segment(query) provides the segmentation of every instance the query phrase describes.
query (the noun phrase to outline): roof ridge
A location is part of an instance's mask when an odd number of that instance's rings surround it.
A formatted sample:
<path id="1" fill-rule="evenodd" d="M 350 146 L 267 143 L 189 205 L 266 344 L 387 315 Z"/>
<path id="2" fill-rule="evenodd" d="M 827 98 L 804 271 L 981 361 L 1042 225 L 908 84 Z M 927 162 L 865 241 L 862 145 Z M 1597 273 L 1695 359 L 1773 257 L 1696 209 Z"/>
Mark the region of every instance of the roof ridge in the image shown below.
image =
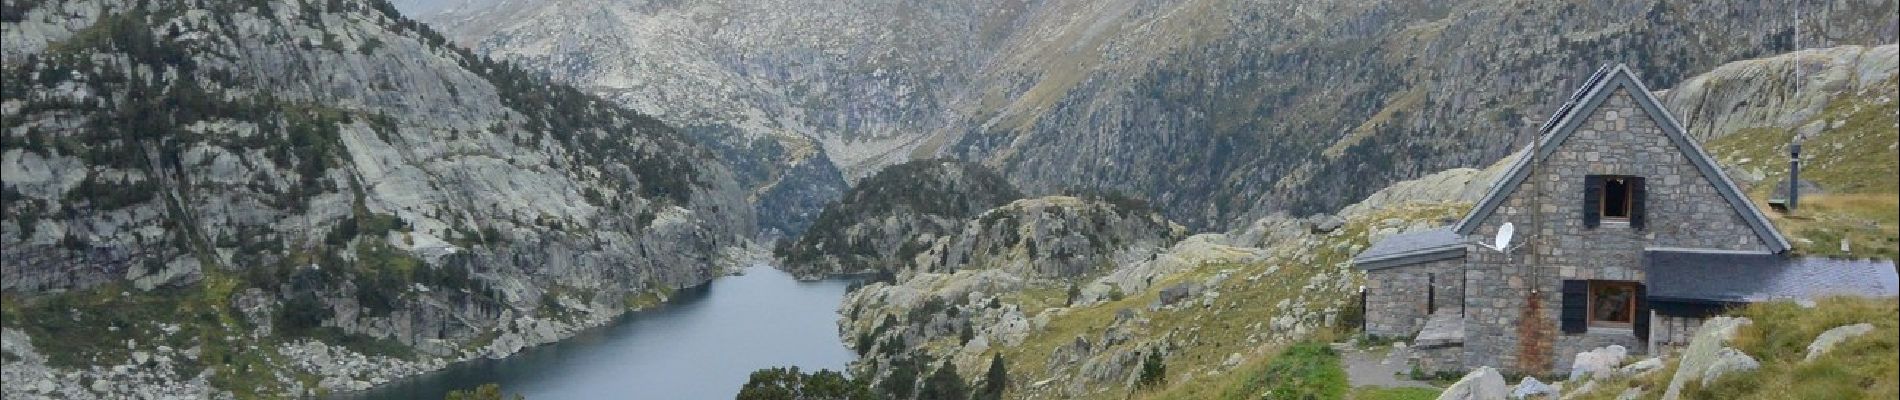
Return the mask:
<path id="1" fill-rule="evenodd" d="M 1578 91 L 1583 97 L 1572 97 L 1540 130 L 1540 136 L 1532 143 L 1538 147 L 1513 164 L 1471 211 L 1454 226 L 1457 234 L 1471 234 L 1479 223 L 1495 211 L 1509 194 L 1525 180 L 1529 165 L 1544 161 L 1579 125 L 1577 115 L 1585 109 L 1593 110 L 1614 91 L 1605 89 L 1625 87 L 1637 105 L 1656 119 L 1661 130 L 1710 183 L 1774 254 L 1791 249 L 1788 242 L 1768 221 L 1758 208 L 1741 196 L 1739 189 L 1713 161 L 1696 141 L 1687 137 L 1682 125 L 1654 96 L 1626 64 L 1605 64 Z"/>

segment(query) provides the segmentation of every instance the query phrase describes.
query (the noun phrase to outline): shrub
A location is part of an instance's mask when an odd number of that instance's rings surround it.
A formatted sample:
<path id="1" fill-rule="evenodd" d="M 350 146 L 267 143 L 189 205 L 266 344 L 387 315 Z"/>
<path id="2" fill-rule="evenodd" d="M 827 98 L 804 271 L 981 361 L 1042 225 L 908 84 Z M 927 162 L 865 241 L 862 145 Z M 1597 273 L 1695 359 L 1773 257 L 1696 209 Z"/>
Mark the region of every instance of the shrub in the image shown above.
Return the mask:
<path id="1" fill-rule="evenodd" d="M 1138 387 L 1145 388 L 1150 388 L 1157 387 L 1166 382 L 1166 370 L 1164 360 L 1159 350 L 1149 351 L 1149 353 L 1143 361 L 1137 383 Z"/>

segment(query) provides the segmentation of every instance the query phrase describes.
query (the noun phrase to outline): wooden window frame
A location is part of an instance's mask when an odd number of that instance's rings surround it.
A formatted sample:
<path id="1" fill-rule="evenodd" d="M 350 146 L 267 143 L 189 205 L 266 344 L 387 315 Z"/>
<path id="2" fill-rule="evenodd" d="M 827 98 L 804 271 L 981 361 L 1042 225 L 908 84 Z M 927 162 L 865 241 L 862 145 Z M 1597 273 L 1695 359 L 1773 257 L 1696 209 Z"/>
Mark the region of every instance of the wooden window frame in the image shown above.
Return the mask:
<path id="1" fill-rule="evenodd" d="M 1628 180 L 1633 176 L 1625 175 L 1605 175 L 1601 176 L 1603 183 L 1601 193 L 1599 194 L 1597 215 L 1603 221 L 1626 222 L 1630 220 L 1633 213 L 1634 201 L 1632 182 Z M 1622 187 L 1622 215 L 1614 216 L 1609 214 L 1610 186 L 1613 182 Z"/>
<path id="2" fill-rule="evenodd" d="M 1637 318 L 1643 317 L 1637 315 L 1637 297 L 1639 293 L 1637 282 L 1629 281 L 1589 280 L 1586 290 L 1586 313 L 1585 320 L 1588 326 L 1594 328 L 1607 328 L 1632 329 Z M 1597 316 L 1597 293 L 1601 288 L 1620 287 L 1627 291 L 1630 297 L 1624 301 L 1625 314 L 1630 317 L 1630 321 L 1609 321 L 1599 320 Z"/>

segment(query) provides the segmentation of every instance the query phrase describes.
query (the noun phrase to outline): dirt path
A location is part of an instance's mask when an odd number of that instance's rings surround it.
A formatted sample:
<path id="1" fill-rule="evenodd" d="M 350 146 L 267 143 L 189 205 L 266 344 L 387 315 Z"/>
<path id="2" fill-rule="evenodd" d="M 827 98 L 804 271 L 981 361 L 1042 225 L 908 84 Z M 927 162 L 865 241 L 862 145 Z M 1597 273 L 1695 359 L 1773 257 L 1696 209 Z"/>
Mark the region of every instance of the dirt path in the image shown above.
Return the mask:
<path id="1" fill-rule="evenodd" d="M 1351 386 L 1355 387 L 1370 386 L 1435 388 L 1424 382 L 1412 380 L 1402 374 L 1407 371 L 1407 350 L 1387 348 L 1371 350 L 1353 349 L 1342 352 L 1342 356 Z"/>

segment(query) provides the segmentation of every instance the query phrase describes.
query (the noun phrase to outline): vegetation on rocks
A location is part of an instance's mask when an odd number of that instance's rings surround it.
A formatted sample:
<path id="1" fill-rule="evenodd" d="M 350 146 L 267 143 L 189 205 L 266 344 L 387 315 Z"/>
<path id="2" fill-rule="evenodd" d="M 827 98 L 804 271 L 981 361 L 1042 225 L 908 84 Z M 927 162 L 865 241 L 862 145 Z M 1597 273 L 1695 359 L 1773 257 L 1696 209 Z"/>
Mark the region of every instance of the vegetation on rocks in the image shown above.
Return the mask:
<path id="1" fill-rule="evenodd" d="M 889 167 L 862 181 L 836 202 L 826 207 L 810 228 L 794 242 L 782 242 L 775 252 L 784 262 L 783 268 L 803 278 L 842 273 L 876 272 L 893 273 L 893 265 L 902 265 L 928 247 L 930 238 L 955 233 L 966 219 L 1023 196 L 1006 179 L 981 165 L 945 160 L 921 160 Z"/>
<path id="2" fill-rule="evenodd" d="M 1788 171 L 1788 143 L 1796 131 L 1808 132 L 1811 137 L 1804 143 L 1801 179 L 1819 185 L 1820 193 L 1803 193 L 1795 214 L 1769 213 L 1771 220 L 1792 242 L 1800 253 L 1834 257 L 1900 259 L 1900 187 L 1894 177 L 1900 176 L 1900 125 L 1900 101 L 1892 97 L 1900 88 L 1900 77 L 1891 77 L 1862 91 L 1839 94 L 1828 101 L 1820 113 L 1790 129 L 1766 127 L 1744 129 L 1706 144 L 1709 152 L 1730 168 L 1759 174 L 1754 185 L 1747 190 L 1748 197 L 1766 212 L 1769 199 L 1784 198 Z"/>
<path id="3" fill-rule="evenodd" d="M 455 47 L 433 29 L 398 14 L 387 1 L 160 2 L 132 0 L 78 0 L 6 3 L 7 61 L 0 68 L 0 148 L 7 173 L 0 201 L 8 222 L 0 225 L 0 313 L 9 336 L 7 397 L 77 390 L 108 397 L 302 396 L 362 388 L 483 354 L 504 354 L 572 332 L 624 310 L 621 299 L 702 282 L 715 276 L 718 248 L 743 244 L 754 224 L 731 175 L 703 148 L 655 119 L 546 78 L 541 73 Z M 553 315 L 538 312 L 546 304 L 569 304 Z"/>
<path id="4" fill-rule="evenodd" d="M 876 398 L 870 388 L 863 381 L 846 376 L 840 372 L 825 370 L 814 372 L 801 372 L 798 367 L 761 369 L 752 373 L 735 398 L 739 400 L 870 400 Z"/>

